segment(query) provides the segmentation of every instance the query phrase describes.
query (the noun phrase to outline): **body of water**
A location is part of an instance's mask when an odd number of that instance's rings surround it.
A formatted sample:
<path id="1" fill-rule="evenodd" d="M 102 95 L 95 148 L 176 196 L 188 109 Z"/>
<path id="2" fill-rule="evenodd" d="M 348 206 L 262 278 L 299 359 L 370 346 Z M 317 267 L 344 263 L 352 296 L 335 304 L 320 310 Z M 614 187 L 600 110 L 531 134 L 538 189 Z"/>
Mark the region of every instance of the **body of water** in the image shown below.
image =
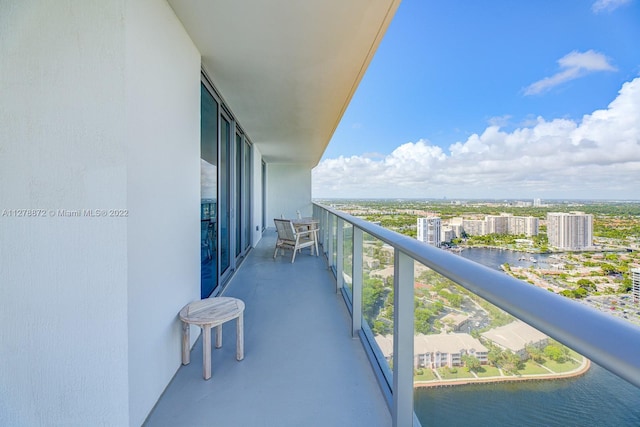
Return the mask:
<path id="1" fill-rule="evenodd" d="M 640 426 L 640 389 L 592 363 L 590 371 L 578 378 L 542 381 L 486 384 L 417 389 L 415 393 L 415 411 L 423 426 L 489 426 L 493 427 L 530 426 L 550 426 L 625 427 Z M 529 258 L 535 256 L 536 265 L 544 267 L 549 260 L 548 255 L 533 255 L 503 250 L 479 248 L 470 248 L 463 251 L 460 255 L 498 270 L 503 263 L 520 266 L 528 266 L 534 264 Z M 523 261 L 518 260 L 523 256 L 527 258 Z"/>
<path id="2" fill-rule="evenodd" d="M 465 248 L 459 255 L 476 262 L 501 271 L 500 265 L 507 263 L 512 266 L 523 267 L 536 266 L 542 268 L 546 268 L 555 261 L 549 258 L 550 254 L 533 254 L 521 252 L 490 248 Z M 560 261 L 555 260 L 556 263 Z"/>

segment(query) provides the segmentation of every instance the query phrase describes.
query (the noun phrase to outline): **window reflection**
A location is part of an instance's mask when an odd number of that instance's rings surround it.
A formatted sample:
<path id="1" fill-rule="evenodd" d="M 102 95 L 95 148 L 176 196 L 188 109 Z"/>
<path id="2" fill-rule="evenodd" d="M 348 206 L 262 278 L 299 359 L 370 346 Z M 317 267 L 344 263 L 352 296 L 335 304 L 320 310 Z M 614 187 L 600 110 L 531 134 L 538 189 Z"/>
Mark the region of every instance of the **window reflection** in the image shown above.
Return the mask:
<path id="1" fill-rule="evenodd" d="M 201 179 L 201 277 L 201 297 L 206 298 L 212 293 L 217 284 L 217 148 L 218 110 L 218 104 L 202 84 L 201 89 Z"/>

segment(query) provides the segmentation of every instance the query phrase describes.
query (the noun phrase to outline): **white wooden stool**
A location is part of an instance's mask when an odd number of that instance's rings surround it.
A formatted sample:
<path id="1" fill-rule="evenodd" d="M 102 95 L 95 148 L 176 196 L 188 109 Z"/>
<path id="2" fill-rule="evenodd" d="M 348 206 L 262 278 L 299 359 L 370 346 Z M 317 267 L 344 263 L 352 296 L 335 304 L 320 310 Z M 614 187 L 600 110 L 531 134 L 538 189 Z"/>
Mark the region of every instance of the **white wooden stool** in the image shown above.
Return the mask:
<path id="1" fill-rule="evenodd" d="M 183 323 L 182 344 L 182 365 L 190 364 L 190 324 L 201 326 L 203 338 L 203 376 L 205 380 L 211 378 L 211 328 L 216 326 L 216 348 L 220 348 L 222 344 L 222 324 L 233 319 L 237 319 L 236 326 L 237 330 L 236 357 L 238 361 L 244 359 L 243 314 L 245 306 L 242 300 L 229 297 L 215 297 L 193 302 L 184 306 L 178 315 Z"/>

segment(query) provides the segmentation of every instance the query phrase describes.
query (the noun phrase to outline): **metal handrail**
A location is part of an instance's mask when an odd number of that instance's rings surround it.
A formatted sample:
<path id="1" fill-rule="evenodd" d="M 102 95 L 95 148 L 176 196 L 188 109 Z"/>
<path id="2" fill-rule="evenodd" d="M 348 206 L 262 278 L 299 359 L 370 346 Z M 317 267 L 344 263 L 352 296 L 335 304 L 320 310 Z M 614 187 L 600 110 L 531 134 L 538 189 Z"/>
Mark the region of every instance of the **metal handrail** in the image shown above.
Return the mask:
<path id="1" fill-rule="evenodd" d="M 411 238 L 318 203 L 313 204 L 338 217 L 398 250 L 537 329 L 569 347 L 636 386 L 640 388 L 640 327 L 628 322 L 600 312 L 592 308 L 535 286 L 443 250 L 430 246 Z"/>

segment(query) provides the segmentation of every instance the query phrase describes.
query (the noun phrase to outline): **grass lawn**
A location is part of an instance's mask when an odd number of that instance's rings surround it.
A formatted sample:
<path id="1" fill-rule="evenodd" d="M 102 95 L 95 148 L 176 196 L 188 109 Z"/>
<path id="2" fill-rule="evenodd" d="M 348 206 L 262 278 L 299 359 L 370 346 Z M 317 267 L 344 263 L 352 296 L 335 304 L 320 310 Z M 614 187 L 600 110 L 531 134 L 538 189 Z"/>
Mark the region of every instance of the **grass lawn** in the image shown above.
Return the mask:
<path id="1" fill-rule="evenodd" d="M 428 381 L 436 379 L 435 375 L 431 369 L 422 369 L 422 375 L 414 374 L 414 381 Z"/>
<path id="2" fill-rule="evenodd" d="M 465 367 L 457 367 L 457 372 L 455 373 L 450 372 L 449 368 L 444 367 L 446 368 L 442 368 L 436 369 L 440 375 L 442 379 L 458 379 L 471 378 L 475 378 L 472 373 L 468 372 Z"/>
<path id="3" fill-rule="evenodd" d="M 520 370 L 519 369 L 519 374 L 526 375 L 550 374 L 550 372 L 537 364 L 534 362 L 529 361 L 525 363 L 525 365 L 524 369 Z"/>
<path id="4" fill-rule="evenodd" d="M 576 352 L 571 349 L 569 349 L 569 357 L 570 357 L 579 361 L 581 361 L 583 358 L 584 357 L 580 354 Z"/>
<path id="5" fill-rule="evenodd" d="M 476 374 L 480 377 L 485 377 L 500 376 L 500 372 L 497 367 L 493 366 L 485 365 L 484 364 Z"/>
<path id="6" fill-rule="evenodd" d="M 547 367 L 557 373 L 567 372 L 578 368 L 579 363 L 573 360 L 568 360 L 563 363 L 559 363 L 555 361 L 548 359 L 543 365 Z"/>

